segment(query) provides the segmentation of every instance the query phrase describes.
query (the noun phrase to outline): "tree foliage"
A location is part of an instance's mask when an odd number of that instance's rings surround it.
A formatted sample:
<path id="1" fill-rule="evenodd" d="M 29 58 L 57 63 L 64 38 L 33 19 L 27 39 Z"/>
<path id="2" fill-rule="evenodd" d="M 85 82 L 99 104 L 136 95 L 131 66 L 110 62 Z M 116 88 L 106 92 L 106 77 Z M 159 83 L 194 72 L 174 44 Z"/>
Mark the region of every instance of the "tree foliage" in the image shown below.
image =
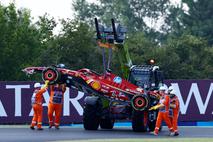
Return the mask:
<path id="1" fill-rule="evenodd" d="M 62 20 L 62 34 L 61 34 L 55 38 L 53 42 L 49 43 L 48 47 L 47 48 L 43 53 L 42 58 L 42 63 L 45 65 L 64 63 L 66 65 L 70 68 L 76 70 L 82 68 L 89 68 L 97 70 L 99 70 L 100 66 L 99 62 L 99 58 L 101 58 L 100 54 L 99 54 L 97 49 L 98 49 L 94 43 L 95 40 L 93 40 L 94 32 L 90 30 L 87 24 L 76 22 L 78 21 L 70 20 Z"/>
<path id="2" fill-rule="evenodd" d="M 213 73 L 212 69 L 213 65 L 211 61 L 213 56 L 209 51 L 211 50 L 211 47 L 208 47 L 207 42 L 201 38 L 195 36 L 189 35 L 182 35 L 181 37 L 174 39 L 169 39 L 165 47 L 159 48 L 159 50 L 164 50 L 163 56 L 159 56 L 159 62 L 160 64 L 164 70 L 166 78 L 177 79 L 175 78 L 190 79 L 205 79 L 212 78 L 212 73 Z"/>
<path id="3" fill-rule="evenodd" d="M 140 1 L 142 0 L 97 0 L 96 3 L 89 3 L 85 0 L 74 0 L 73 6 L 76 13 L 75 13 L 76 18 L 82 21 L 86 21 L 92 25 L 93 25 L 94 18 L 97 17 L 101 19 L 104 23 L 108 23 L 109 25 L 110 20 L 108 19 L 114 18 L 121 22 L 126 26 L 127 26 L 129 32 L 141 31 L 146 32 L 150 32 L 152 27 L 147 26 L 146 21 L 147 18 L 151 19 L 151 23 L 153 27 L 154 26 L 156 21 L 157 20 L 166 13 L 166 9 L 170 6 L 168 0 L 157 0 L 153 1 L 147 0 Z"/>
<path id="4" fill-rule="evenodd" d="M 12 4 L 7 7 L 4 7 L 0 5 L 0 32 L 1 36 L 0 37 L 0 67 L 1 73 L 0 71 L 1 80 L 15 80 L 18 78 L 23 78 L 24 74 L 20 71 L 25 66 L 29 65 L 33 65 L 35 62 L 35 58 L 39 55 L 40 51 L 39 33 L 37 31 L 34 25 L 31 25 L 30 15 L 29 11 L 25 9 L 19 10 L 17 11 L 14 5 Z"/>
<path id="5" fill-rule="evenodd" d="M 180 6 L 171 8 L 171 11 L 166 22 L 170 27 L 170 29 L 172 32 L 172 34 L 179 36 L 184 33 L 190 34 L 199 37 L 201 37 L 208 41 L 208 43 L 211 47 L 213 44 L 213 27 L 212 29 L 213 21 L 213 1 L 211 0 L 182 0 L 182 2 Z M 186 8 L 188 6 L 188 10 L 184 9 L 184 4 Z"/>
<path id="6" fill-rule="evenodd" d="M 212 25 L 212 2 L 207 0 L 201 1 L 183 1 L 189 5 L 189 12 L 185 14 L 181 7 L 174 7 L 169 4 L 167 0 L 146 1 L 132 0 L 125 1 L 115 0 L 100 0 L 95 4 L 87 3 L 87 0 L 75 0 L 74 7 L 76 11 L 76 18 L 72 20 L 68 19 L 61 19 L 60 23 L 62 28 L 58 35 L 54 35 L 54 29 L 58 23 L 50 16 L 46 14 L 40 17 L 37 22 L 33 23 L 29 10 L 25 9 L 17 9 L 13 3 L 8 6 L 0 5 L 0 80 L 4 81 L 9 80 L 27 80 L 26 76 L 21 70 L 28 66 L 48 66 L 55 64 L 63 63 L 69 68 L 75 70 L 83 68 L 88 68 L 101 73 L 103 68 L 101 50 L 96 46 L 93 18 L 97 16 L 104 22 L 110 22 L 110 18 L 117 18 L 122 24 L 127 26 L 128 30 L 128 36 L 124 45 L 128 47 L 133 64 L 145 64 L 150 58 L 155 59 L 160 67 L 164 71 L 166 79 L 213 79 L 213 70 Z M 144 20 L 147 16 L 157 20 L 161 15 L 166 15 L 165 26 L 163 30 L 164 36 L 147 26 Z M 113 54 L 113 58 L 111 66 L 113 72 L 121 75 L 119 62 L 116 54 Z M 164 37 L 163 40 L 158 37 Z"/>

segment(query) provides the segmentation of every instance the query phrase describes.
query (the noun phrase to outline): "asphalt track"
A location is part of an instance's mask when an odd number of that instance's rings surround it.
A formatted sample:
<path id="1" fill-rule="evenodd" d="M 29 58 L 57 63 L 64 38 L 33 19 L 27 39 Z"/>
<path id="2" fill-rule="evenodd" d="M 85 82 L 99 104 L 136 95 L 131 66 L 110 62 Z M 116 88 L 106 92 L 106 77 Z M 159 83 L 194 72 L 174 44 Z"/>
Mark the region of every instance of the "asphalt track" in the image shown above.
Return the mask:
<path id="1" fill-rule="evenodd" d="M 156 137 L 147 132 L 145 133 L 137 133 L 132 131 L 130 127 L 125 127 L 117 126 L 112 130 L 107 130 L 89 131 L 85 131 L 82 127 L 82 125 L 76 126 L 63 126 L 58 130 L 53 129 L 55 128 L 49 129 L 44 126 L 44 131 L 32 130 L 28 128 L 30 126 L 7 126 L 1 125 L 0 128 L 0 142 L 38 142 L 57 141 L 74 140 L 95 139 L 115 139 L 124 138 L 122 139 L 129 138 L 156 138 Z M 179 127 L 180 131 L 180 135 L 177 137 L 182 138 L 213 138 L 213 127 L 196 127 L 198 126 L 193 127 L 181 126 L 183 127 Z M 157 137 L 166 138 L 170 137 L 166 127 L 164 127 L 161 133 Z"/>

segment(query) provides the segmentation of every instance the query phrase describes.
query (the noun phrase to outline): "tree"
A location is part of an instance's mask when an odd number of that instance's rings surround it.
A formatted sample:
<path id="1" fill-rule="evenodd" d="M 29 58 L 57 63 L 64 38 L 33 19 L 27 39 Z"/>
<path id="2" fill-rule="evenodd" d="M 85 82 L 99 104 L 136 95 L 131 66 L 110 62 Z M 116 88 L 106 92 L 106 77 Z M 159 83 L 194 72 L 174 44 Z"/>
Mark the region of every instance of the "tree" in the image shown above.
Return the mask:
<path id="1" fill-rule="evenodd" d="M 28 65 L 33 63 L 34 62 L 34 58 L 38 55 L 38 51 L 39 41 L 37 40 L 38 36 L 38 33 L 36 32 L 36 28 L 32 25 L 31 24 L 29 11 L 25 9 L 19 10 L 17 11 L 14 4 L 11 4 L 7 7 L 3 7 L 5 6 L 0 5 L 0 35 L 1 33 L 0 41 L 0 45 L 1 49 L 0 54 L 0 71 L 1 69 L 0 76 L 1 80 L 15 80 L 23 78 L 24 74 L 21 71 L 25 65 Z"/>
<path id="2" fill-rule="evenodd" d="M 201 37 L 207 40 L 209 45 L 213 45 L 213 28 L 212 30 L 213 22 L 213 1 L 211 0 L 183 0 L 183 1 L 179 7 L 175 7 L 171 8 L 170 13 L 166 21 L 167 25 L 171 26 L 169 32 L 178 36 L 183 35 L 181 34 L 186 33 L 199 37 Z M 184 6 L 189 8 L 184 10 Z"/>
<path id="3" fill-rule="evenodd" d="M 201 79 L 199 78 L 205 79 L 212 78 L 212 62 L 211 64 L 212 55 L 210 51 L 211 47 L 208 47 L 207 43 L 204 39 L 190 35 L 183 35 L 180 37 L 175 39 L 168 39 L 168 42 L 166 46 L 165 44 L 165 52 L 164 57 L 166 57 L 162 60 L 161 58 L 161 65 L 165 72 L 167 78 L 174 79 L 172 78 L 183 79 Z M 163 56 L 160 57 L 163 58 Z"/>
<path id="4" fill-rule="evenodd" d="M 62 30 L 61 34 L 56 37 L 54 41 L 49 43 L 48 48 L 43 53 L 42 57 L 42 61 L 43 65 L 47 65 L 63 63 L 68 67 L 75 70 L 83 68 L 87 68 L 94 69 L 98 71 L 100 71 L 101 66 L 100 63 L 101 59 L 101 55 L 99 53 L 98 49 L 94 43 L 93 38 L 94 33 L 92 32 L 87 24 L 83 23 L 73 20 L 62 20 Z M 44 58 L 48 56 L 49 57 L 48 59 Z"/>
<path id="5" fill-rule="evenodd" d="M 47 19 L 44 18 L 36 24 L 32 24 L 29 10 L 25 9 L 19 9 L 17 10 L 14 4 L 10 4 L 9 6 L 5 7 L 0 4 L 0 35 L 1 33 L 0 40 L 0 80 L 27 80 L 26 76 L 21 70 L 28 66 L 35 66 L 40 65 L 41 59 L 40 61 L 40 56 L 46 47 L 44 47 L 48 45 L 46 43 L 51 39 L 53 27 L 50 26 Z"/>
<path id="6" fill-rule="evenodd" d="M 101 19 L 104 23 L 108 23 L 109 24 L 111 18 L 114 18 L 118 20 L 122 23 L 127 26 L 127 27 L 130 32 L 141 31 L 149 33 L 154 27 L 155 25 L 156 27 L 155 22 L 166 13 L 166 11 L 170 5 L 170 2 L 167 0 L 157 0 L 153 1 L 147 0 L 140 1 L 142 0 L 123 0 L 125 1 L 117 0 L 99 0 L 95 2 L 97 3 L 89 3 L 85 0 L 75 0 L 73 4 L 74 10 L 76 11 L 75 16 L 78 19 L 82 21 L 86 21 L 91 24 L 92 24 L 95 17 L 97 17 Z M 151 28 L 146 24 L 146 19 L 148 19 L 152 22 L 150 22 Z"/>
<path id="7" fill-rule="evenodd" d="M 84 0 L 74 0 L 79 3 L 75 5 L 79 18 L 72 20 L 61 20 L 62 28 L 58 35 L 54 35 L 53 31 L 57 24 L 54 19 L 46 14 L 39 19 L 35 24 L 32 24 L 29 10 L 25 9 L 16 9 L 15 5 L 11 4 L 7 7 L 0 5 L 0 71 L 0 80 L 28 80 L 22 71 L 20 70 L 28 66 L 49 66 L 53 64 L 65 63 L 68 68 L 76 70 L 83 68 L 88 68 L 99 72 L 103 72 L 102 57 L 100 49 L 96 47 L 94 36 L 94 30 L 89 23 L 97 16 L 104 21 L 110 22 L 110 19 L 114 17 L 118 19 L 129 28 L 128 37 L 125 42 L 125 46 L 129 48 L 130 54 L 133 64 L 144 64 L 150 59 L 156 59 L 158 65 L 164 70 L 166 79 L 184 79 L 213 78 L 213 53 L 211 41 L 211 24 L 212 16 L 208 19 L 208 15 L 212 12 L 209 7 L 212 7 L 211 2 L 207 1 L 201 4 L 200 1 L 187 1 L 190 8 L 196 7 L 193 14 L 189 9 L 188 14 L 178 7 L 174 8 L 171 7 L 169 15 L 171 20 L 168 24 L 168 29 L 163 33 L 167 35 L 164 43 L 155 41 L 158 34 L 147 26 L 143 20 L 144 16 L 155 18 L 162 14 L 166 11 L 166 7 L 167 2 L 163 0 L 155 1 L 157 2 L 132 0 L 126 1 L 98 0 L 103 4 L 92 4 L 88 3 Z M 111 67 L 114 73 L 121 75 L 120 66 L 117 55 L 114 53 Z M 160 7 L 163 3 L 163 7 L 155 9 L 155 6 Z M 206 14 L 204 9 L 205 5 L 207 7 Z M 191 17 L 191 22 L 186 19 Z M 33 79 L 41 79 L 40 75 L 39 77 Z M 199 14 L 197 9 L 201 9 Z"/>

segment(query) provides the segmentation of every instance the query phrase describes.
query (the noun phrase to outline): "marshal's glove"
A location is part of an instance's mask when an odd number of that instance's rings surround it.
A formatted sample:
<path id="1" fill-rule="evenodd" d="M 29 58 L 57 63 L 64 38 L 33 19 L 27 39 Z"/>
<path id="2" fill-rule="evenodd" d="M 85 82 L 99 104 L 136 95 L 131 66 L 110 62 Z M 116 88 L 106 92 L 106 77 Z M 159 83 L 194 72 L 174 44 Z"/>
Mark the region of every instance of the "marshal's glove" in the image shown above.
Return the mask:
<path id="1" fill-rule="evenodd" d="M 47 87 L 49 83 L 49 80 L 46 80 L 45 83 L 45 85 L 43 86 Z"/>
<path id="2" fill-rule="evenodd" d="M 159 107 L 159 105 L 156 105 L 152 107 L 149 109 L 149 111 L 158 109 Z"/>

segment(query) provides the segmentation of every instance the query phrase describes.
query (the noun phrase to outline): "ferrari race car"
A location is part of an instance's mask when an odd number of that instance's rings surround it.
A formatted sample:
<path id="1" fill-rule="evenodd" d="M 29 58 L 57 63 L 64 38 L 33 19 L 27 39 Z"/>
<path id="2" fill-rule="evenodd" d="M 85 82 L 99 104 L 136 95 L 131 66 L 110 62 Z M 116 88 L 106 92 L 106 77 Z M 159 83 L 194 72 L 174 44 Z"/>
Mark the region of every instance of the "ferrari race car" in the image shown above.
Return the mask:
<path id="1" fill-rule="evenodd" d="M 100 127 L 104 129 L 113 129 L 114 121 L 118 119 L 127 119 L 132 120 L 132 127 L 134 131 L 142 131 L 153 130 L 155 126 L 156 117 L 157 111 L 148 111 L 149 107 L 156 105 L 158 102 L 158 94 L 153 91 L 147 91 L 141 88 L 114 74 L 109 71 L 102 75 L 95 72 L 86 68 L 82 69 L 76 71 L 68 69 L 61 65 L 56 66 L 44 67 L 28 67 L 22 70 L 29 75 L 36 73 L 41 73 L 44 81 L 49 79 L 49 84 L 64 83 L 69 87 L 76 88 L 84 92 L 89 95 L 85 99 L 85 103 L 83 117 L 83 122 L 85 130 L 96 130 Z"/>

